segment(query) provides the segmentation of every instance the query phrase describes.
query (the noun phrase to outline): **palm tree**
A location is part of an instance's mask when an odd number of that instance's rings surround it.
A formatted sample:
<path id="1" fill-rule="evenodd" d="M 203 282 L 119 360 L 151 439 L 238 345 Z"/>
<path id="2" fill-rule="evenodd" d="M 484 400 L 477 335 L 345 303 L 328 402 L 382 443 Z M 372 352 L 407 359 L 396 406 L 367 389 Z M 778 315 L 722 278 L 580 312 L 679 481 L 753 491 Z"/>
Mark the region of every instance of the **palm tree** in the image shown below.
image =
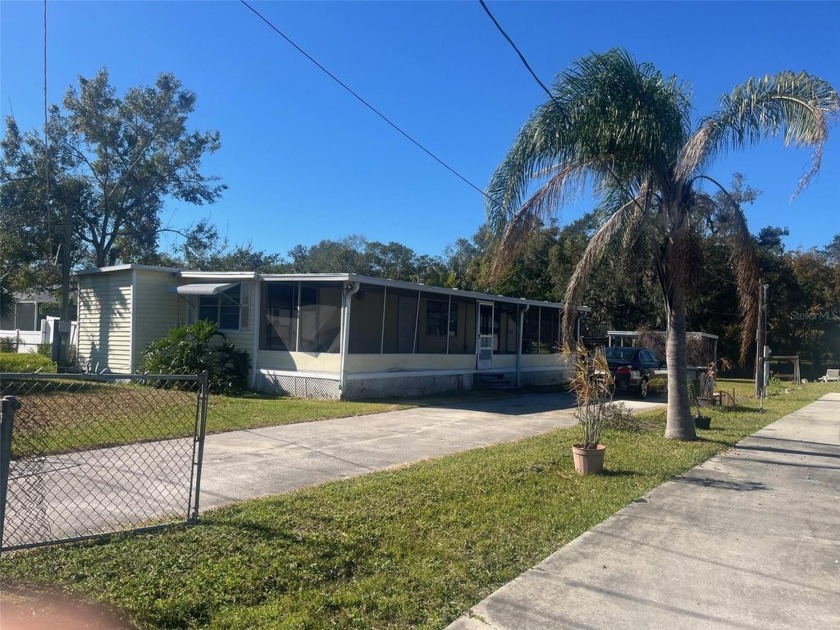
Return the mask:
<path id="1" fill-rule="evenodd" d="M 840 111 L 839 93 L 826 82 L 806 73 L 785 72 L 748 81 L 721 98 L 720 109 L 693 125 L 689 92 L 674 78 L 665 78 L 653 65 L 637 63 L 626 51 L 614 49 L 602 54 L 593 54 L 578 61 L 555 81 L 550 98 L 533 112 L 489 184 L 487 206 L 490 223 L 503 238 L 498 266 L 507 265 L 528 233 L 590 184 L 604 219 L 585 250 L 568 285 L 565 297 L 564 340 L 568 341 L 588 277 L 607 248 L 641 249 L 651 257 L 664 299 L 667 325 L 668 411 L 666 438 L 695 439 L 688 392 L 686 356 L 686 296 L 699 254 L 695 227 L 699 182 L 712 179 L 703 172 L 716 156 L 730 149 L 740 149 L 781 134 L 786 145 L 813 148 L 811 167 L 799 183 L 798 194 L 818 170 L 829 128 Z M 739 285 L 742 316 L 753 318 L 758 277 L 745 217 L 735 202 L 725 212 L 739 237 L 732 259 Z M 744 357 L 751 338 L 745 327 L 742 346 Z"/>

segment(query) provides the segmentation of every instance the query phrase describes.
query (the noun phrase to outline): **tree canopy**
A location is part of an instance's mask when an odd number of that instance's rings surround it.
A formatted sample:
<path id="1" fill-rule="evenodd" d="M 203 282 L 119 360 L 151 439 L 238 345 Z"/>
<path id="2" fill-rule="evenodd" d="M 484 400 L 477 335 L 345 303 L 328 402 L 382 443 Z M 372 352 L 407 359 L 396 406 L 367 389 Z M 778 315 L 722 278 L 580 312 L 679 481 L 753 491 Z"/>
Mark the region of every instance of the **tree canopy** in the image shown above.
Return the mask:
<path id="1" fill-rule="evenodd" d="M 664 77 L 652 64 L 639 63 L 624 50 L 615 49 L 580 59 L 556 79 L 548 100 L 534 110 L 488 185 L 488 217 L 496 232 L 502 235 L 499 264 L 510 264 L 540 219 L 550 217 L 588 183 L 599 203 L 600 221 L 570 279 L 565 294 L 564 338 L 569 339 L 576 306 L 580 304 L 593 271 L 608 252 L 628 252 L 638 270 L 652 267 L 664 300 L 667 329 L 668 393 L 667 437 L 687 440 L 695 437 L 686 377 L 686 302 L 702 257 L 694 215 L 704 209 L 697 201 L 700 183 L 711 180 L 706 170 L 716 157 L 729 150 L 750 146 L 766 138 L 782 136 L 785 144 L 812 148 L 812 160 L 796 191 L 801 190 L 818 170 L 830 126 L 840 113 L 840 96 L 828 82 L 807 73 L 784 72 L 746 81 L 721 98 L 719 110 L 694 123 L 689 92 L 675 77 Z M 732 234 L 730 263 L 734 266 L 743 321 L 754 321 L 759 269 L 743 212 L 735 200 L 716 221 L 725 220 Z M 742 351 L 749 346 L 750 333 L 745 327 Z M 713 213 L 723 206 L 712 205 Z"/>
<path id="2" fill-rule="evenodd" d="M 107 70 L 103 68 L 92 78 L 79 77 L 79 86 L 68 88 L 61 107 L 51 106 L 44 136 L 34 130 L 21 133 L 13 116 L 7 117 L 0 164 L 0 180 L 2 184 L 0 230 L 3 248 L 2 261 L 4 272 L 19 276 L 39 272 L 19 283 L 34 282 L 47 286 L 57 251 L 63 241 L 63 228 L 66 217 L 72 221 L 73 264 L 107 265 L 119 260 L 127 263 L 157 252 L 161 213 L 167 198 L 199 205 L 216 201 L 226 187 L 215 177 L 201 173 L 202 158 L 220 149 L 219 132 L 188 131 L 187 122 L 196 105 L 196 95 L 187 89 L 170 73 L 162 73 L 153 86 L 133 87 L 121 99 L 110 84 Z"/>

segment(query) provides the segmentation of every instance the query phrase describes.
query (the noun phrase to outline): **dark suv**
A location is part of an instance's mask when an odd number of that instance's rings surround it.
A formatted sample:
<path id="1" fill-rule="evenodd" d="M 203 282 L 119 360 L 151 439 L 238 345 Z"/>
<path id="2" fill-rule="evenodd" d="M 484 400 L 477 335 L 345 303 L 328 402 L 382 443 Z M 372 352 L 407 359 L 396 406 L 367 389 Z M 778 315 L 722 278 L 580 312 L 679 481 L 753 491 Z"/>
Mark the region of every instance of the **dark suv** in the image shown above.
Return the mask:
<path id="1" fill-rule="evenodd" d="M 607 347 L 604 351 L 609 367 L 615 382 L 615 390 L 620 391 L 632 390 L 642 398 L 647 398 L 651 386 L 660 386 L 667 381 L 667 373 L 665 369 L 665 362 L 653 351 L 647 348 L 621 347 Z"/>

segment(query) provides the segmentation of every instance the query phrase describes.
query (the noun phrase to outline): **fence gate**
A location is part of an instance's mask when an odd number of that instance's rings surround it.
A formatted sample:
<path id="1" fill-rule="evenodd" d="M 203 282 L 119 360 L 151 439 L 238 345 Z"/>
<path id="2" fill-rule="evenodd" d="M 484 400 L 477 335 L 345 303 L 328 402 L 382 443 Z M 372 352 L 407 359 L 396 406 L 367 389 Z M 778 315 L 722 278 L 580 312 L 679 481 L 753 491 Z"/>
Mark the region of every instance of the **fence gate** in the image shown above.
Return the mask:
<path id="1" fill-rule="evenodd" d="M 207 376 L 203 375 L 111 375 L 105 376 L 22 374 L 0 374 L 0 396 L 3 401 L 0 434 L 0 552 L 54 543 L 74 541 L 120 531 L 150 529 L 180 521 L 194 521 L 197 517 L 207 406 Z"/>

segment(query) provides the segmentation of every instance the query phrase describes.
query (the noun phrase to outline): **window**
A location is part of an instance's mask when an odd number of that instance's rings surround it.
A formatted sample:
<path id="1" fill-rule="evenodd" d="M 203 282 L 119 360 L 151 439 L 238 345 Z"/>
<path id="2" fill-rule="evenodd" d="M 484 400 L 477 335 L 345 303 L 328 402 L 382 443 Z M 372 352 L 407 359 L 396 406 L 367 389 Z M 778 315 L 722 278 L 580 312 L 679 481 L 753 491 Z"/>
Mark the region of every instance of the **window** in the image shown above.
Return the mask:
<path id="1" fill-rule="evenodd" d="M 557 308 L 547 307 L 541 307 L 540 320 L 540 354 L 552 354 L 560 352 L 560 340 L 559 336 L 560 322 L 560 312 Z"/>
<path id="2" fill-rule="evenodd" d="M 475 354 L 476 348 L 476 303 L 474 299 L 454 296 L 451 299 L 451 310 L 449 330 L 450 334 L 448 348 L 449 354 Z"/>
<path id="3" fill-rule="evenodd" d="M 203 295 L 199 296 L 197 319 L 217 323 L 220 330 L 244 330 L 248 329 L 249 305 L 249 288 L 247 284 L 240 284 L 216 295 Z"/>
<path id="4" fill-rule="evenodd" d="M 388 290 L 385 308 L 384 329 L 384 354 L 412 354 L 415 350 L 416 324 L 418 309 L 418 292 L 400 289 Z"/>
<path id="5" fill-rule="evenodd" d="M 342 290 L 340 285 L 333 285 L 314 283 L 300 283 L 300 306 L 298 315 L 300 330 L 299 336 L 300 340 L 298 351 L 317 353 L 339 353 Z"/>
<path id="6" fill-rule="evenodd" d="M 431 300 L 426 300 L 426 335 L 431 336 L 442 337 L 446 335 L 447 327 L 447 301 Z M 457 318 L 455 323 L 457 327 Z"/>
<path id="7" fill-rule="evenodd" d="M 539 337 L 540 339 L 540 307 L 535 306 L 531 306 L 526 313 L 525 318 L 522 342 L 522 350 L 523 354 L 539 354 L 540 350 Z"/>
<path id="8" fill-rule="evenodd" d="M 324 283 L 278 283 L 270 282 L 266 284 L 263 303 L 263 318 L 260 343 L 260 349 L 293 352 L 330 353 L 339 353 L 342 291 L 341 285 Z"/>
<path id="9" fill-rule="evenodd" d="M 385 300 L 385 291 L 384 287 L 362 284 L 360 290 L 353 296 L 350 313 L 349 332 L 349 353 L 354 354 L 379 354 L 382 349 L 382 336 L 383 312 Z"/>
<path id="10" fill-rule="evenodd" d="M 264 290 L 264 322 L 262 328 L 261 348 L 267 350 L 290 351 L 294 350 L 296 346 L 297 322 L 295 316 L 297 301 L 297 284 L 283 283 L 266 283 Z"/>
<path id="11" fill-rule="evenodd" d="M 496 303 L 494 310 L 494 324 L 493 328 L 494 340 L 494 352 L 501 354 L 516 354 L 517 324 L 517 305 L 502 303 Z"/>

